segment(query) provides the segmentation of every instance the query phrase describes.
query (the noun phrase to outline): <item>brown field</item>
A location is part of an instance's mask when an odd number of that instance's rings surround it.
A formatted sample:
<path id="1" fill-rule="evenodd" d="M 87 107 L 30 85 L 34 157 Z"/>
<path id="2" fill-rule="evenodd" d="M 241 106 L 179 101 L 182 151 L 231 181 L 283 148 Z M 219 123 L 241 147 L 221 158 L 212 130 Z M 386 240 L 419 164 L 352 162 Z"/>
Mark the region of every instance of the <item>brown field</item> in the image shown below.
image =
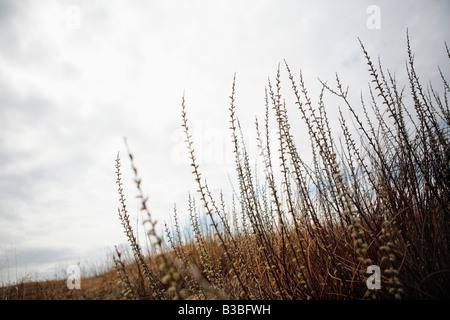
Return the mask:
<path id="1" fill-rule="evenodd" d="M 66 280 L 50 280 L 44 281 L 22 282 L 6 286 L 0 288 L 0 299 L 3 300 L 99 300 L 97 299 L 107 300 L 122 299 L 121 289 L 118 285 L 118 280 L 117 273 L 112 270 L 101 275 L 88 278 L 81 278 L 81 290 L 74 289 L 70 291 L 67 287 Z"/>

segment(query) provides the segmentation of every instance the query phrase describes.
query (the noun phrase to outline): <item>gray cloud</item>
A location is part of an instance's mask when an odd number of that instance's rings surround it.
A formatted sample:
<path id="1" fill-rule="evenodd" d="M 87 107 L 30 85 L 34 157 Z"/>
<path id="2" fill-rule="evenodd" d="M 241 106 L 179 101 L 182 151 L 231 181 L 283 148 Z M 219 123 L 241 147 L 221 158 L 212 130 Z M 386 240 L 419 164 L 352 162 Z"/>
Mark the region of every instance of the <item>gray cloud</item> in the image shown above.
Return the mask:
<path id="1" fill-rule="evenodd" d="M 24 4 L 16 1 L 0 1 L 0 43 L 2 43 L 2 54 L 11 57 L 17 56 L 19 49 L 20 38 L 19 35 L 19 22 L 24 16 L 22 5 Z"/>

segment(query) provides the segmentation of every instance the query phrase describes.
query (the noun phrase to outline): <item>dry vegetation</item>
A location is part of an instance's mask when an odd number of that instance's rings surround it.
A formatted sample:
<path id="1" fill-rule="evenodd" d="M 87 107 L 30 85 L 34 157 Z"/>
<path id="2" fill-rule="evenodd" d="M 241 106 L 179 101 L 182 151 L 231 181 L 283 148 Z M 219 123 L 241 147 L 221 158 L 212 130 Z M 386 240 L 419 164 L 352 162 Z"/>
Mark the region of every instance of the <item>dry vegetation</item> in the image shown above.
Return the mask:
<path id="1" fill-rule="evenodd" d="M 122 299 L 122 294 L 121 289 L 117 285 L 117 273 L 113 270 L 88 278 L 81 278 L 81 290 L 68 290 L 66 279 L 26 282 L 28 281 L 18 281 L 18 283 L 12 283 L 0 288 L 0 299 L 3 300 L 105 300 Z"/>
<path id="2" fill-rule="evenodd" d="M 296 79 L 286 63 L 278 70 L 274 80 L 269 80 L 266 93 L 266 117 L 264 123 L 256 122 L 257 140 L 264 176 L 258 176 L 252 168 L 236 114 L 234 79 L 230 99 L 230 128 L 233 143 L 238 187 L 232 204 L 213 197 L 198 165 L 189 125 L 186 101 L 182 98 L 182 120 L 194 178 L 198 185 L 199 204 L 189 195 L 189 214 L 193 237 L 183 238 L 176 210 L 173 227 L 166 226 L 164 235 L 157 233 L 156 223 L 150 212 L 133 155 L 128 151 L 142 208 L 148 218 L 146 225 L 154 253 L 147 257 L 139 244 L 130 222 L 122 183 L 121 160 L 118 153 L 116 163 L 120 202 L 119 216 L 132 249 L 133 262 L 117 249 L 114 258 L 116 275 L 108 273 L 96 280 L 97 285 L 110 285 L 110 292 L 82 298 L 171 299 L 431 299 L 450 297 L 450 254 L 449 203 L 450 159 L 449 136 L 450 114 L 447 96 L 450 88 L 441 71 L 444 91 L 442 98 L 431 85 L 424 89 L 415 71 L 413 55 L 407 38 L 407 63 L 408 87 L 400 88 L 392 74 L 373 62 L 361 43 L 370 73 L 369 101 L 361 100 L 361 106 L 352 106 L 347 92 L 337 75 L 335 87 L 322 82 L 322 90 L 317 104 L 313 106 L 301 74 Z M 281 73 L 287 72 L 296 108 L 308 131 L 313 162 L 309 167 L 300 157 L 300 150 L 294 141 L 286 104 L 281 92 Z M 326 92 L 340 98 L 352 118 L 346 120 L 339 109 L 340 139 L 332 133 L 323 98 Z M 366 284 L 368 265 L 378 265 L 381 269 L 381 290 L 368 290 Z M 272 110 L 278 132 L 278 150 L 273 150 L 269 137 L 269 118 Z M 209 228 L 201 223 L 202 209 L 209 220 Z M 70 298 L 67 291 L 55 294 L 55 298 Z M 273 157 L 279 157 L 280 167 L 273 167 Z M 38 284 L 39 298 L 48 298 Z M 113 280 L 119 280 L 120 286 L 112 285 Z M 349 122 L 355 123 L 352 131 Z M 49 289 L 55 284 L 48 282 Z"/>
<path id="3" fill-rule="evenodd" d="M 115 262 L 124 290 L 124 297 L 131 299 L 365 299 L 433 299 L 450 297 L 450 258 L 449 199 L 450 163 L 449 132 L 450 116 L 447 95 L 449 86 L 441 71 L 444 90 L 442 99 L 430 84 L 425 90 L 415 72 L 413 56 L 407 36 L 407 70 L 409 89 L 399 87 L 391 73 L 383 70 L 380 61 L 376 67 L 361 42 L 361 47 L 368 64 L 371 81 L 369 85 L 370 102 L 361 98 L 362 115 L 349 102 L 348 94 L 337 75 L 335 88 L 323 83 L 318 103 L 313 106 L 301 74 L 297 80 L 285 62 L 285 67 L 295 99 L 295 105 L 308 130 L 314 163 L 309 167 L 301 159 L 292 134 L 285 101 L 281 94 L 280 67 L 273 82 L 269 80 L 266 96 L 266 117 L 264 127 L 256 120 L 257 140 L 264 171 L 263 183 L 257 184 L 256 174 L 252 169 L 236 113 L 234 79 L 230 99 L 230 125 L 239 187 L 232 205 L 213 197 L 198 164 L 188 122 L 186 100 L 182 98 L 182 121 L 193 174 L 197 184 L 202 207 L 213 230 L 199 225 L 200 214 L 193 197 L 189 196 L 189 213 L 193 234 L 191 238 L 182 238 L 176 210 L 174 232 L 166 226 L 166 238 L 170 248 L 164 249 L 162 235 L 156 234 L 154 221 L 149 211 L 132 154 L 128 151 L 144 211 L 148 214 L 149 234 L 156 253 L 146 260 L 130 226 L 122 187 L 119 154 L 116 160 L 117 173 L 121 205 L 119 214 L 134 253 L 136 272 L 129 272 L 118 251 Z M 352 134 L 342 113 L 339 109 L 341 137 L 337 142 L 330 127 L 323 98 L 326 91 L 342 100 L 356 128 L 357 135 Z M 368 265 L 379 265 L 382 275 L 381 290 L 367 290 Z M 269 142 L 269 112 L 272 108 L 278 128 L 278 148 L 276 155 Z M 280 168 L 272 165 L 274 155 L 280 159 Z M 281 174 L 282 184 L 277 184 L 276 173 Z M 406 101 L 408 91 L 412 102 Z"/>

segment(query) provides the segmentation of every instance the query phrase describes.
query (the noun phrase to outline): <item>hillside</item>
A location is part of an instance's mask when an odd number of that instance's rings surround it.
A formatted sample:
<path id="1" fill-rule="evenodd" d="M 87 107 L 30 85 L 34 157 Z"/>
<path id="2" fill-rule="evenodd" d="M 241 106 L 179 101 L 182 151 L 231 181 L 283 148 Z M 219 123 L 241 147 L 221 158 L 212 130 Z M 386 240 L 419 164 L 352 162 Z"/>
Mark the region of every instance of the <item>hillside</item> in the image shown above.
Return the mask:
<path id="1" fill-rule="evenodd" d="M 66 280 L 53 280 L 41 281 L 23 282 L 7 286 L 0 287 L 0 300 L 101 300 L 113 300 L 122 298 L 122 289 L 118 283 L 117 271 L 112 270 L 99 275 L 87 278 L 81 278 L 81 289 L 68 290 Z"/>

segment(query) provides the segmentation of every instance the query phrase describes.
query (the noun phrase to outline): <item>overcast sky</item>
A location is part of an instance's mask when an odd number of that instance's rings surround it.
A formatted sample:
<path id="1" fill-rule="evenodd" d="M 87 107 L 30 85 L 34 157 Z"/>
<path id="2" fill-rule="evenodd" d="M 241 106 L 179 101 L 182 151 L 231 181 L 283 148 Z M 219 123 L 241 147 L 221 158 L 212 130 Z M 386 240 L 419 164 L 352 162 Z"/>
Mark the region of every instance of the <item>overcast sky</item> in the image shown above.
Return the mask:
<path id="1" fill-rule="evenodd" d="M 401 79 L 405 74 L 406 48 L 406 31 L 408 27 L 419 75 L 423 81 L 432 80 L 442 92 L 437 71 L 438 64 L 447 76 L 450 70 L 443 41 L 450 42 L 450 1 L 304 1 L 294 0 L 116 1 L 38 0 L 28 1 L 0 1 L 0 282 L 13 281 L 28 274 L 40 276 L 53 272 L 60 266 L 91 259 L 104 259 L 114 245 L 126 242 L 117 213 L 118 199 L 114 164 L 117 152 L 121 152 L 127 199 L 134 223 L 140 224 L 135 190 L 123 140 L 126 136 L 136 160 L 153 215 L 160 223 L 168 219 L 176 202 L 180 215 L 185 215 L 188 192 L 194 193 L 197 187 L 184 154 L 185 146 L 181 132 L 181 98 L 185 90 L 189 117 L 203 175 L 215 193 L 222 189 L 227 194 L 231 193 L 228 178 L 234 168 L 229 147 L 228 110 L 233 74 L 237 74 L 236 90 L 237 110 L 244 131 L 254 132 L 254 118 L 264 114 L 264 92 L 268 77 L 274 78 L 278 64 L 286 59 L 295 75 L 301 69 L 314 100 L 317 96 L 318 78 L 333 83 L 337 71 L 357 99 L 369 81 L 366 65 L 357 38 L 361 38 L 372 57 L 381 56 L 383 64 Z M 286 82 L 283 87 L 288 93 L 290 85 Z M 380 11 L 371 11 L 375 4 Z"/>

